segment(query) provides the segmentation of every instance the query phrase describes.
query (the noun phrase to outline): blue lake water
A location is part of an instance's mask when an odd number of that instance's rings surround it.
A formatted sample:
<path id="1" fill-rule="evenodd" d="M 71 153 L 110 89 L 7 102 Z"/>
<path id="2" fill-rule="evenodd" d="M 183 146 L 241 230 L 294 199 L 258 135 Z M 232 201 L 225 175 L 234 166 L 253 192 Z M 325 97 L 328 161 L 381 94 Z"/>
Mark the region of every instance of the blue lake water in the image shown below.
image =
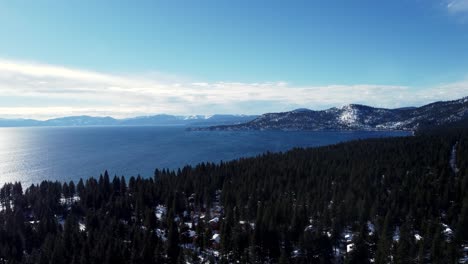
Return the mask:
<path id="1" fill-rule="evenodd" d="M 257 155 L 268 151 L 275 152 L 288 150 L 294 147 L 307 147 L 318 146 L 356 139 L 408 135 L 407 132 L 326 132 L 303 131 L 297 132 L 273 131 L 244 131 L 240 132 L 220 131 L 186 131 L 184 127 L 77 127 L 73 128 L 56 127 L 52 128 L 0 128 L 0 185 L 6 182 L 21 181 L 25 186 L 45 180 L 55 180 L 66 181 L 97 176 L 107 169 L 111 175 L 135 176 L 139 174 L 145 177 L 152 176 L 155 168 L 169 168 L 174 169 L 189 164 L 193 165 L 205 161 L 216 162 Z"/>

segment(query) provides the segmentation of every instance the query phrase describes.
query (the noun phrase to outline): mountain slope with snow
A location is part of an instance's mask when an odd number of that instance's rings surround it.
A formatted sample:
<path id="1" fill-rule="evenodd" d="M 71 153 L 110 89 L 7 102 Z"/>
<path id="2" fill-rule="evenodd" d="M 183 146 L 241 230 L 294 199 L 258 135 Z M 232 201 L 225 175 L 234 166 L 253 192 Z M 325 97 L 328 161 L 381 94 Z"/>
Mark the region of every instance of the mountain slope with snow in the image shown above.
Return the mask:
<path id="1" fill-rule="evenodd" d="M 316 111 L 306 109 L 294 110 L 289 112 L 273 113 L 267 113 L 249 122 L 236 125 L 213 126 L 202 129 L 211 130 L 406 130 L 413 131 L 428 126 L 438 126 L 455 122 L 468 118 L 468 97 L 457 100 L 442 102 L 437 102 L 415 108 L 402 108 L 394 109 L 376 108 L 364 105 L 352 104 L 344 106 L 340 108 L 331 108 L 326 110 Z"/>

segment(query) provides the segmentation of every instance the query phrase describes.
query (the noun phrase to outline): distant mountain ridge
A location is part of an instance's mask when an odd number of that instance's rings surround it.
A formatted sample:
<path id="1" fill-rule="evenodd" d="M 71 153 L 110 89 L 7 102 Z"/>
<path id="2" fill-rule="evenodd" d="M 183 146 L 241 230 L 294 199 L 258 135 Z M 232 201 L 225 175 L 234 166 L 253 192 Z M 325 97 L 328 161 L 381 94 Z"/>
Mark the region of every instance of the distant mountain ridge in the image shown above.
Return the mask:
<path id="1" fill-rule="evenodd" d="M 160 115 L 142 116 L 132 118 L 118 119 L 110 117 L 77 116 L 71 116 L 51 119 L 43 121 L 31 119 L 0 119 L 0 127 L 14 127 L 61 126 L 168 126 L 172 125 L 185 126 L 200 126 L 223 125 L 244 123 L 254 119 L 259 116 L 251 115 L 219 115 L 205 116 L 201 115 L 185 116 L 180 116 L 161 114 Z"/>
<path id="2" fill-rule="evenodd" d="M 393 109 L 379 108 L 356 104 L 352 104 L 337 108 L 336 107 L 325 110 L 316 111 L 302 108 L 287 112 L 273 113 L 264 114 L 253 120 L 241 124 L 212 126 L 204 128 L 192 128 L 195 130 L 403 130 L 414 131 L 427 126 L 438 126 L 455 122 L 468 118 L 468 97 L 457 100 L 431 103 L 420 107 L 409 107 Z"/>

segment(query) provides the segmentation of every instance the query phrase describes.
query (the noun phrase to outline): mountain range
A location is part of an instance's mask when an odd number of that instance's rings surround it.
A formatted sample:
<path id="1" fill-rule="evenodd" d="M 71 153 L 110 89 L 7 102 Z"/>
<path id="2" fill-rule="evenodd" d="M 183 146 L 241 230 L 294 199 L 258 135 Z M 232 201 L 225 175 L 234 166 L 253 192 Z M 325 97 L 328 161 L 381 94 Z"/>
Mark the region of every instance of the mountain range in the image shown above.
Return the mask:
<path id="1" fill-rule="evenodd" d="M 30 119 L 0 119 L 0 127 L 26 127 L 49 126 L 171 126 L 175 125 L 182 126 L 207 126 L 218 125 L 237 124 L 250 121 L 259 116 L 251 115 L 219 115 L 205 116 L 201 115 L 187 116 L 180 116 L 161 114 L 160 115 L 146 116 L 141 116 L 132 118 L 120 119 L 109 117 L 77 116 L 64 117 L 46 120 L 45 121 Z"/>
<path id="2" fill-rule="evenodd" d="M 364 105 L 354 104 L 346 105 L 340 108 L 334 107 L 329 109 L 317 111 L 302 108 L 287 112 L 273 113 L 264 114 L 252 120 L 241 124 L 212 126 L 204 128 L 192 128 L 195 130 L 403 130 L 414 131 L 427 126 L 439 126 L 459 121 L 468 118 L 468 97 L 457 100 L 431 103 L 420 107 L 409 107 L 393 109 L 377 108 Z"/>
<path id="3" fill-rule="evenodd" d="M 305 130 L 403 130 L 414 131 L 427 126 L 439 126 L 463 120 L 468 118 L 468 96 L 457 100 L 436 102 L 419 107 L 408 107 L 391 109 L 374 107 L 357 104 L 351 104 L 340 107 L 334 107 L 329 109 L 316 111 L 305 108 L 298 109 L 286 112 L 268 113 L 261 115 L 223 115 L 219 114 L 210 116 L 200 115 L 187 116 L 162 114 L 121 119 L 109 117 L 77 116 L 70 116 L 46 120 L 22 119 L 0 119 L 0 127 L 26 127 L 49 126 L 175 126 L 187 126 L 191 130 Z"/>

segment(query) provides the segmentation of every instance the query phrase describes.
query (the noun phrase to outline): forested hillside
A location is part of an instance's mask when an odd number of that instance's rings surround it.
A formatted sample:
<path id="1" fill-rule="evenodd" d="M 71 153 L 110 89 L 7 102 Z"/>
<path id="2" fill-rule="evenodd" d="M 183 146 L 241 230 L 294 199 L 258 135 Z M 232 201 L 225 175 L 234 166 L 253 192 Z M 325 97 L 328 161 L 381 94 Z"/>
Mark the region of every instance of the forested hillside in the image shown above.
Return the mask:
<path id="1" fill-rule="evenodd" d="M 402 138 L 370 139 L 311 149 L 295 149 L 285 153 L 268 153 L 258 157 L 217 164 L 202 164 L 177 171 L 156 170 L 153 179 L 112 177 L 106 173 L 97 179 L 88 179 L 75 183 L 43 182 L 23 190 L 20 182 L 4 185 L 0 193 L 0 263 L 270 263 L 464 263 L 468 242 L 468 132 L 464 128 Z"/>
<path id="2" fill-rule="evenodd" d="M 220 125 L 201 128 L 194 128 L 194 130 L 289 130 L 405 130 L 416 131 L 428 126 L 450 125 L 461 120 L 466 120 L 468 117 L 468 98 L 466 97 L 460 99 L 451 101 L 440 101 L 418 107 L 409 107 L 393 109 L 379 108 L 363 105 L 354 104 L 346 105 L 340 108 L 333 107 L 329 109 L 316 111 L 307 109 L 299 109 L 287 112 L 264 114 L 255 119 L 245 123 L 230 125 Z"/>

